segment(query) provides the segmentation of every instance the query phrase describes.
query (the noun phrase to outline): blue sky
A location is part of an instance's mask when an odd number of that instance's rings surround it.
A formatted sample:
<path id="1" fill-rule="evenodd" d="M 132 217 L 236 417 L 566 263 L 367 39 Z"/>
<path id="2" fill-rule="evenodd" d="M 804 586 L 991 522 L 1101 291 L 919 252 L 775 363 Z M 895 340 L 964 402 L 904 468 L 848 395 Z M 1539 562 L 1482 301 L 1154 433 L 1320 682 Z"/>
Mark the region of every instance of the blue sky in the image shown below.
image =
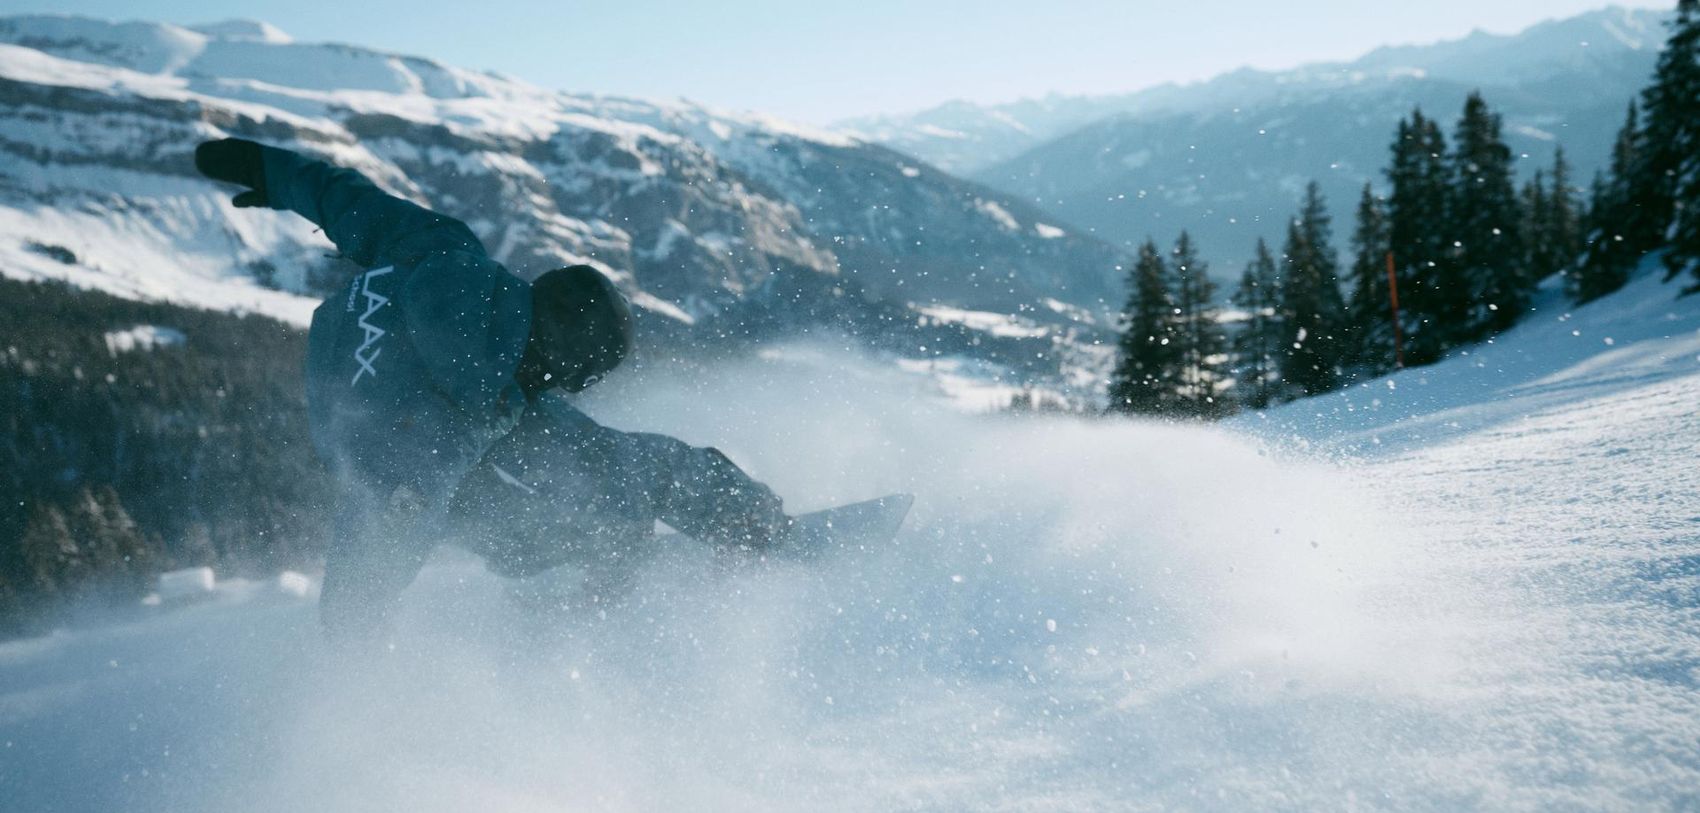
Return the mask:
<path id="1" fill-rule="evenodd" d="M 1460 36 L 1476 28 L 1508 34 L 1542 19 L 1567 16 L 1604 5 L 1601 0 L 1426 0 L 1416 3 L 1352 0 L 1213 1 L 1015 0 L 721 0 L 712 3 L 647 0 L 482 0 L 442 5 L 425 0 L 357 0 L 283 3 L 265 0 L 0 0 L 0 12 L 51 12 L 187 23 L 242 17 L 267 20 L 301 40 L 347 42 L 431 57 L 464 67 L 496 70 L 539 84 L 568 90 L 659 98 L 685 97 L 725 108 L 759 110 L 817 124 L 870 112 L 902 112 L 957 98 L 992 102 L 1059 93 L 1123 92 L 1165 81 L 1202 79 L 1241 66 L 1280 68 L 1318 60 L 1350 58 L 1381 44 L 1426 42 Z M 1672 0 L 1627 0 L 1623 5 L 1674 8 Z"/>

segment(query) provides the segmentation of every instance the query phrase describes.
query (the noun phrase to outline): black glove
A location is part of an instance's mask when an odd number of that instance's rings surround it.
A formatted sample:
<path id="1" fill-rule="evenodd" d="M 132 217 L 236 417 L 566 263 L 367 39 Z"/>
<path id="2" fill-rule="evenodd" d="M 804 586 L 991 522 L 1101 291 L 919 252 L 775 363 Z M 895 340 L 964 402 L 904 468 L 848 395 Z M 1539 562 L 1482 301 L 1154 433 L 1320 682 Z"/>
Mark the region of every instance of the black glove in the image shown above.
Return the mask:
<path id="1" fill-rule="evenodd" d="M 742 513 L 726 519 L 717 540 L 720 545 L 761 551 L 780 545 L 788 537 L 794 520 L 777 509 L 764 508 L 747 514 Z"/>
<path id="2" fill-rule="evenodd" d="M 789 533 L 793 519 L 784 512 L 782 500 L 765 485 L 750 480 L 741 485 L 723 489 L 717 496 L 722 505 L 714 523 L 715 531 L 712 535 L 718 544 L 731 547 L 764 550 L 780 544 Z"/>
<path id="3" fill-rule="evenodd" d="M 237 194 L 231 202 L 238 208 L 269 207 L 261 145 L 245 139 L 228 138 L 203 143 L 196 148 L 195 161 L 197 170 L 209 178 L 249 187 L 248 191 Z"/>

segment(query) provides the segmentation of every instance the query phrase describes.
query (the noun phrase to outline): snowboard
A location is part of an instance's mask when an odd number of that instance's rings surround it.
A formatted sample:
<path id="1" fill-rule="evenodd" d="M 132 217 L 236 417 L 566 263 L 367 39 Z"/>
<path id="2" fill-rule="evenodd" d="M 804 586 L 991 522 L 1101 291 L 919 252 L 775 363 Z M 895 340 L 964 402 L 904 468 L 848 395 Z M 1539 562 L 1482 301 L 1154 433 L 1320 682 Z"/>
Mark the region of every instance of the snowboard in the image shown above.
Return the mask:
<path id="1" fill-rule="evenodd" d="M 790 528 L 777 542 L 779 554 L 807 557 L 816 556 L 832 550 L 861 549 L 890 542 L 900 529 L 913 503 L 913 494 L 894 494 L 883 497 L 799 515 Z"/>
<path id="2" fill-rule="evenodd" d="M 793 518 L 793 524 L 775 540 L 768 552 L 778 556 L 809 558 L 832 550 L 861 549 L 890 542 L 897 534 L 913 503 L 913 494 L 893 494 L 882 497 L 802 514 Z M 663 544 L 683 538 L 683 534 L 673 533 L 658 538 Z"/>

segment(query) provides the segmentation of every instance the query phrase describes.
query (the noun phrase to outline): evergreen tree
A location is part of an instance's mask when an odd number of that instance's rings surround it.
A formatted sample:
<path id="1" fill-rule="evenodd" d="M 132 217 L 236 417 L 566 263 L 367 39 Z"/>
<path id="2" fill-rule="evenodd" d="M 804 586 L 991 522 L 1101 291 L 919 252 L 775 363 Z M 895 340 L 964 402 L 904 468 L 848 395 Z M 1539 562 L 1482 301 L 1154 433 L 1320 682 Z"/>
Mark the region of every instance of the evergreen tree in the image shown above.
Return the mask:
<path id="1" fill-rule="evenodd" d="M 1556 152 L 1549 185 L 1543 172 L 1537 171 L 1535 178 L 1525 189 L 1527 262 L 1533 277 L 1537 281 L 1555 273 L 1562 275 L 1567 292 L 1574 297 L 1579 278 L 1579 263 L 1583 250 L 1583 231 L 1585 227 L 1582 208 L 1570 179 L 1570 167 L 1561 146 Z"/>
<path id="2" fill-rule="evenodd" d="M 1169 268 L 1154 242 L 1148 239 L 1140 248 L 1136 262 L 1130 272 L 1130 296 L 1123 313 L 1124 331 L 1120 339 L 1119 358 L 1109 386 L 1110 410 L 1127 413 L 1156 414 L 1174 413 L 1177 406 L 1176 387 L 1181 367 L 1175 312 L 1175 297 Z"/>
<path id="3" fill-rule="evenodd" d="M 1277 266 L 1264 240 L 1257 241 L 1255 257 L 1247 266 L 1233 299 L 1234 304 L 1248 313 L 1243 328 L 1234 338 L 1234 348 L 1237 359 L 1237 385 L 1243 389 L 1242 402 L 1254 409 L 1264 408 L 1272 402 L 1279 390 L 1279 360 L 1284 332 L 1280 317 L 1280 292 Z"/>
<path id="4" fill-rule="evenodd" d="M 1502 137 L 1501 115 L 1492 112 L 1478 92 L 1469 95 L 1456 132 L 1454 162 L 1456 180 L 1449 219 L 1460 269 L 1470 287 L 1465 320 L 1459 324 L 1461 340 L 1469 340 L 1510 327 L 1527 312 L 1535 281 L 1524 265 L 1525 255 L 1521 232 L 1522 217 L 1513 179 L 1512 154 Z"/>
<path id="5" fill-rule="evenodd" d="M 141 595 L 153 570 L 153 553 L 133 519 L 123 508 L 116 491 L 107 485 L 96 489 L 82 488 L 64 509 L 50 502 L 36 502 L 17 545 L 26 587 L 42 607 L 50 607 L 56 602 L 74 598 L 129 599 Z"/>
<path id="6" fill-rule="evenodd" d="M 55 596 L 114 590 L 121 597 L 143 589 L 155 570 L 177 562 L 255 573 L 310 567 L 317 561 L 331 497 L 321 465 L 309 449 L 300 359 L 306 345 L 305 331 L 267 319 L 128 300 L 58 284 L 0 279 L 0 324 L 6 327 L 8 351 L 0 356 L 0 498 L 0 545 L 0 631 L 37 629 L 54 623 Z M 148 352 L 111 353 L 101 336 L 138 324 L 172 325 L 192 338 L 185 343 Z M 200 528 L 201 552 L 187 562 L 161 540 L 185 540 Z"/>
<path id="7" fill-rule="evenodd" d="M 1352 238 L 1351 296 L 1347 306 L 1346 359 L 1347 365 L 1372 376 L 1393 369 L 1395 362 L 1395 340 L 1392 321 L 1392 298 L 1388 283 L 1386 260 L 1389 250 L 1387 213 L 1382 199 L 1376 196 L 1370 184 L 1365 183 L 1357 209 L 1356 225 Z"/>
<path id="8" fill-rule="evenodd" d="M 27 523 L 17 543 L 22 569 L 22 587 L 39 601 L 56 597 L 62 586 L 76 584 L 88 569 L 63 512 L 55 505 L 38 502 L 31 506 Z"/>
<path id="9" fill-rule="evenodd" d="M 1388 245 L 1395 259 L 1396 276 L 1402 308 L 1403 331 L 1408 340 L 1406 349 L 1407 363 L 1417 365 L 1435 362 L 1455 341 L 1455 327 L 1466 321 L 1472 296 L 1453 259 L 1451 231 L 1448 221 L 1451 181 L 1444 139 L 1436 122 L 1425 117 L 1418 108 L 1408 120 L 1401 120 L 1392 150 L 1393 158 L 1387 173 L 1391 188 L 1388 203 Z"/>
<path id="10" fill-rule="evenodd" d="M 1573 273 L 1570 291 L 1576 302 L 1584 303 L 1616 290 L 1627 281 L 1629 273 L 1649 245 L 1645 236 L 1637 236 L 1635 231 L 1631 188 L 1635 171 L 1640 162 L 1640 136 L 1638 105 L 1630 102 L 1625 121 L 1614 142 L 1608 176 L 1595 176 L 1587 218 L 1583 226 L 1582 254 Z"/>
<path id="11" fill-rule="evenodd" d="M 1524 185 L 1521 195 L 1522 232 L 1525 236 L 1523 263 L 1533 278 L 1542 278 L 1554 268 L 1556 251 L 1543 240 L 1551 217 L 1549 194 L 1547 190 L 1544 170 L 1537 170 L 1531 180 Z"/>
<path id="12" fill-rule="evenodd" d="M 1284 265 L 1281 275 L 1281 317 L 1286 329 L 1280 364 L 1282 380 L 1304 395 L 1315 395 L 1334 389 L 1338 384 L 1343 358 L 1340 331 L 1345 311 L 1339 288 L 1338 260 L 1330 242 L 1330 220 L 1318 183 L 1309 183 L 1300 215 L 1290 223 L 1284 253 Z"/>
<path id="13" fill-rule="evenodd" d="M 83 490 L 73 506 L 71 523 L 91 573 L 82 589 L 103 598 L 124 599 L 137 597 L 145 591 L 152 568 L 153 554 L 133 519 L 124 508 L 115 490 L 108 484 L 97 488 Z"/>
<path id="14" fill-rule="evenodd" d="M 0 568 L 0 637 L 12 637 L 23 633 L 22 618 L 25 611 L 23 602 L 25 598 L 18 586 L 12 583 L 5 568 Z"/>
<path id="15" fill-rule="evenodd" d="M 1214 417 L 1225 414 L 1227 405 L 1221 397 L 1225 380 L 1226 338 L 1221 324 L 1219 308 L 1214 304 L 1216 285 L 1209 277 L 1206 263 L 1199 258 L 1189 234 L 1183 229 L 1171 253 L 1170 267 L 1174 280 L 1179 372 L 1177 392 L 1178 405 L 1188 414 L 1203 417 Z"/>
<path id="16" fill-rule="evenodd" d="M 1668 214 L 1658 224 L 1668 249 L 1664 258 L 1670 277 L 1687 270 L 1696 278 L 1686 292 L 1700 291 L 1700 0 L 1680 0 L 1671 27 L 1671 33 L 1658 63 L 1653 84 L 1643 94 L 1646 107 L 1646 160 L 1642 171 L 1645 183 L 1654 187 L 1646 196 L 1662 206 L 1662 195 L 1669 194 Z"/>
<path id="17" fill-rule="evenodd" d="M 1692 235 L 1696 195 L 1700 189 L 1700 96 L 1700 0 L 1681 0 L 1671 24 L 1671 33 L 1657 63 L 1654 80 L 1642 93 L 1645 123 L 1640 152 L 1630 187 L 1630 210 L 1638 250 L 1649 251 L 1669 243 L 1674 250 L 1666 254 L 1667 267 L 1673 276 L 1700 254 L 1700 245 L 1686 243 L 1684 232 Z"/>

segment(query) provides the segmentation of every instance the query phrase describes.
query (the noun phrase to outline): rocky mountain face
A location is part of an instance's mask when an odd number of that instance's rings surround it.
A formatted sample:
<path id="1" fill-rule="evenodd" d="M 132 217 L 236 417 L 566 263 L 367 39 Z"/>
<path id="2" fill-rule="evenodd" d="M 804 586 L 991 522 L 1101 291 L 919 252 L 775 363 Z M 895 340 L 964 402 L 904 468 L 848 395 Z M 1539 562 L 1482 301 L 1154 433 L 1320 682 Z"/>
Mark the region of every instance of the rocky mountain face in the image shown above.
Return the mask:
<path id="1" fill-rule="evenodd" d="M 234 22 L 196 28 L 47 16 L 0 17 L 0 273 L 57 278 L 135 298 L 262 312 L 302 324 L 319 294 L 342 275 L 327 241 L 299 217 L 231 209 L 226 191 L 194 174 L 190 153 L 200 140 L 233 134 L 300 150 L 360 169 L 386 187 L 467 221 L 496 257 L 525 278 L 581 261 L 605 269 L 630 293 L 653 340 L 682 346 L 783 329 L 867 330 L 884 346 L 963 354 L 1025 360 L 1022 375 L 1057 376 L 1069 347 L 1090 347 L 1109 304 L 1120 300 L 1119 251 L 1051 222 L 1039 210 L 876 144 L 754 116 L 725 114 L 695 106 L 561 93 L 424 59 L 341 45 L 297 43 L 265 24 Z M 968 315 L 1008 313 L 997 332 Z"/>
<path id="2" fill-rule="evenodd" d="M 1455 120 L 1469 91 L 1477 89 L 1505 116 L 1507 138 L 1529 172 L 1550 162 L 1555 145 L 1564 145 L 1582 185 L 1605 160 L 1626 104 L 1650 75 L 1665 33 L 1666 12 L 1614 8 L 1549 22 L 1508 37 L 1483 33 L 1434 45 L 1380 48 L 1351 63 L 1320 64 L 1279 72 L 1240 70 L 1203 83 L 1163 86 L 1116 97 L 1057 97 L 993 107 L 953 104 L 909 116 L 846 123 L 847 129 L 920 156 L 1055 212 L 1059 219 L 1121 245 L 1150 236 L 1169 241 L 1183 228 L 1190 229 L 1220 276 L 1236 275 L 1258 236 L 1276 241 L 1308 179 L 1319 179 L 1338 219 L 1346 220 L 1364 181 L 1379 179 L 1398 120 L 1416 106 L 1448 123 Z"/>

